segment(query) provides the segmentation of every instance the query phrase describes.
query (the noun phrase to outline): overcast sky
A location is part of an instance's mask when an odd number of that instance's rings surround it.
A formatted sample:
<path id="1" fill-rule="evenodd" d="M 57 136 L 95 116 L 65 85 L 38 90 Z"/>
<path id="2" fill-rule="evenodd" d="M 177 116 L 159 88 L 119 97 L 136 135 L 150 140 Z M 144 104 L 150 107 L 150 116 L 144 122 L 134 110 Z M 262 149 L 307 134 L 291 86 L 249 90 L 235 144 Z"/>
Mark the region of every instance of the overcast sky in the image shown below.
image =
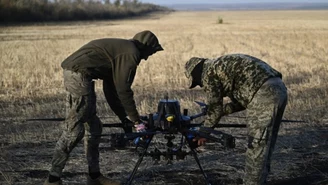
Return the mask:
<path id="1" fill-rule="evenodd" d="M 214 4 L 221 3 L 244 3 L 268 2 L 290 2 L 303 3 L 308 2 L 306 3 L 323 2 L 328 3 L 328 0 L 138 0 L 145 3 L 162 4 L 196 4 L 211 4 L 216 3 Z"/>

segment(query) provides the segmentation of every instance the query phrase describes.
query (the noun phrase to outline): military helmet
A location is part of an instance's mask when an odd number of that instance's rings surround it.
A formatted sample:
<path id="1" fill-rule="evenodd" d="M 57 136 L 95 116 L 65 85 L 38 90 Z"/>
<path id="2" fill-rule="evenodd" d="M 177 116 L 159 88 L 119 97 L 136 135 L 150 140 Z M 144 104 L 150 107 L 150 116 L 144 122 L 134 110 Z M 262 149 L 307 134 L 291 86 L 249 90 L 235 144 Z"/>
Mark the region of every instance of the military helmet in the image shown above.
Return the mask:
<path id="1" fill-rule="evenodd" d="M 197 65 L 204 61 L 204 59 L 203 58 L 193 57 L 189 59 L 185 65 L 185 74 L 189 81 L 189 87 L 190 89 L 196 87 L 198 85 L 199 85 L 196 81 L 192 75 L 192 73 Z"/>
<path id="2" fill-rule="evenodd" d="M 160 44 L 159 43 L 158 39 L 155 35 L 155 34 L 150 31 L 146 30 L 141 32 L 140 32 L 136 34 L 133 38 L 133 40 L 137 40 L 138 41 L 147 47 L 152 48 L 154 52 L 160 51 L 164 50 Z"/>

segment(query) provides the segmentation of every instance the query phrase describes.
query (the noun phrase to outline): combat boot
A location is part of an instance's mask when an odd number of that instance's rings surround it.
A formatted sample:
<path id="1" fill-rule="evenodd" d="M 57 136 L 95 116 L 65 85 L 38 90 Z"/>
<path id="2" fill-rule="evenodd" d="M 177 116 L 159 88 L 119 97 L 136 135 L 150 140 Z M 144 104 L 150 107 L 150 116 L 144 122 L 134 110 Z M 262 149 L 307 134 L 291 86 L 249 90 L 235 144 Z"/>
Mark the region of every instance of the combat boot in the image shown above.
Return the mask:
<path id="1" fill-rule="evenodd" d="M 121 183 L 117 181 L 111 180 L 107 178 L 102 175 L 101 175 L 96 179 L 91 179 L 88 175 L 87 181 L 87 185 L 121 185 Z"/>
<path id="2" fill-rule="evenodd" d="M 50 183 L 49 180 L 49 178 L 47 178 L 44 183 L 43 185 L 63 185 L 62 182 L 62 180 L 61 180 L 54 182 Z"/>

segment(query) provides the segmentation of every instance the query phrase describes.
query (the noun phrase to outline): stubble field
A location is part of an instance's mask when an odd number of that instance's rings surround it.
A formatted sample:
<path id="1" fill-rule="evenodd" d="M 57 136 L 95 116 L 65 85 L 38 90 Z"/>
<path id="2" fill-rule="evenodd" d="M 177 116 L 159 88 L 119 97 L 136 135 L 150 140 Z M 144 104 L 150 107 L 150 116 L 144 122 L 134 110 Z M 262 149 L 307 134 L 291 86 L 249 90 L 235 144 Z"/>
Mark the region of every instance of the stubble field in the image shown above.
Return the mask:
<path id="1" fill-rule="evenodd" d="M 294 120 L 301 120 L 306 122 L 284 122 L 281 127 L 272 163 L 272 172 L 269 177 L 269 184 L 274 185 L 292 184 L 311 185 L 328 185 L 328 84 L 327 80 L 328 68 L 328 11 L 210 11 L 206 12 L 175 12 L 168 14 L 154 15 L 140 19 L 109 21 L 54 23 L 35 25 L 0 27 L 0 184 L 21 185 L 41 184 L 46 177 L 50 165 L 53 148 L 60 134 L 60 122 L 25 122 L 29 118 L 64 118 L 65 109 L 64 105 L 65 93 L 63 86 L 61 63 L 66 57 L 87 42 L 94 39 L 106 37 L 131 38 L 138 32 L 149 29 L 157 35 L 164 50 L 141 62 L 133 85 L 136 102 L 141 115 L 155 112 L 159 100 L 167 93 L 171 99 L 177 99 L 183 108 L 188 108 L 192 114 L 200 110 L 193 101 L 205 101 L 205 96 L 201 89 L 188 90 L 183 68 L 186 61 L 193 56 L 212 58 L 231 53 L 245 53 L 262 59 L 281 72 L 289 94 L 289 100 L 283 119 Z M 202 165 L 214 184 L 241 184 L 243 173 L 244 152 L 246 151 L 246 129 L 223 129 L 237 137 L 236 149 L 224 150 L 217 144 L 208 143 L 199 154 Z M 134 184 L 200 184 L 204 182 L 197 166 L 192 157 L 188 157 L 185 161 L 174 161 L 173 165 L 162 164 L 154 166 L 151 159 L 145 159 L 137 173 Z M 124 182 L 132 170 L 138 158 L 131 150 L 117 150 L 110 148 L 108 143 L 101 143 L 101 169 L 105 175 Z M 63 179 L 65 184 L 84 184 L 87 167 L 82 142 L 73 151 L 65 170 Z M 101 89 L 101 82 L 96 82 L 98 95 L 98 113 L 104 123 L 118 122 L 107 105 Z M 222 123 L 245 123 L 241 118 L 223 118 Z M 105 128 L 104 133 L 120 132 L 122 130 Z M 223 18 L 223 24 L 217 24 L 218 17 Z M 240 112 L 236 116 L 243 116 L 245 112 Z"/>

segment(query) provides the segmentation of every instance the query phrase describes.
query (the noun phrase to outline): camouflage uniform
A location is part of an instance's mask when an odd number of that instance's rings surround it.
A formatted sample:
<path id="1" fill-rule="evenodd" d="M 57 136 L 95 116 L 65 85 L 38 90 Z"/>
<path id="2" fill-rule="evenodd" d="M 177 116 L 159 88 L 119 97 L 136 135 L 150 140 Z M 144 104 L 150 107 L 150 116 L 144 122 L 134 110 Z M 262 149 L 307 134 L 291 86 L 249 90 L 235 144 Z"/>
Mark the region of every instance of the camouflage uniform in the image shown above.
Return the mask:
<path id="1" fill-rule="evenodd" d="M 100 136 L 102 132 L 102 124 L 96 113 L 96 96 L 94 86 L 94 79 L 99 79 L 103 80 L 103 89 L 107 102 L 115 114 L 123 121 L 128 116 L 132 121 L 136 121 L 140 119 L 133 97 L 133 93 L 131 86 L 135 75 L 136 69 L 141 59 L 146 59 L 154 53 L 163 49 L 159 43 L 155 35 L 149 31 L 144 31 L 137 34 L 130 40 L 111 38 L 100 39 L 92 41 L 83 46 L 63 61 L 62 66 L 64 70 L 64 85 L 67 92 L 66 119 L 63 125 L 63 132 L 56 145 L 52 161 L 52 165 L 49 175 L 57 177 L 61 177 L 62 173 L 71 151 L 84 136 L 85 151 L 88 163 L 89 173 L 96 173 L 100 172 L 99 163 L 99 153 L 98 149 L 100 141 Z"/>
<path id="2" fill-rule="evenodd" d="M 208 59 L 193 57 L 186 64 L 186 75 L 190 81 L 190 88 L 200 85 L 205 91 L 207 95 L 208 111 L 205 120 L 205 126 L 213 126 L 219 122 L 222 116 L 247 109 L 247 113 L 248 139 L 248 148 L 246 152 L 246 159 L 244 185 L 261 185 L 265 183 L 270 167 L 270 160 L 273 151 L 284 110 L 287 103 L 287 90 L 281 79 L 282 75 L 277 71 L 261 60 L 251 56 L 240 54 L 232 54 L 220 57 L 216 59 Z M 223 105 L 223 97 L 229 97 L 231 102 Z M 200 70 L 197 77 L 195 70 Z M 201 79 L 197 82 L 197 78 Z M 200 68 L 196 67 L 203 66 Z"/>
<path id="3" fill-rule="evenodd" d="M 67 91 L 66 104 L 66 119 L 62 126 L 63 128 L 63 132 L 56 145 L 54 155 L 52 161 L 52 167 L 49 173 L 54 176 L 61 177 L 64 168 L 69 156 L 69 154 L 78 143 L 85 136 L 100 135 L 102 132 L 102 124 L 96 113 L 96 96 L 94 88 L 94 82 L 91 77 L 86 76 L 79 73 L 68 70 L 64 70 L 64 86 Z M 85 151 L 87 158 L 90 173 L 96 172 L 100 172 L 99 163 L 99 155 L 98 148 L 100 141 L 100 137 L 98 136 L 84 138 L 85 146 Z"/>

